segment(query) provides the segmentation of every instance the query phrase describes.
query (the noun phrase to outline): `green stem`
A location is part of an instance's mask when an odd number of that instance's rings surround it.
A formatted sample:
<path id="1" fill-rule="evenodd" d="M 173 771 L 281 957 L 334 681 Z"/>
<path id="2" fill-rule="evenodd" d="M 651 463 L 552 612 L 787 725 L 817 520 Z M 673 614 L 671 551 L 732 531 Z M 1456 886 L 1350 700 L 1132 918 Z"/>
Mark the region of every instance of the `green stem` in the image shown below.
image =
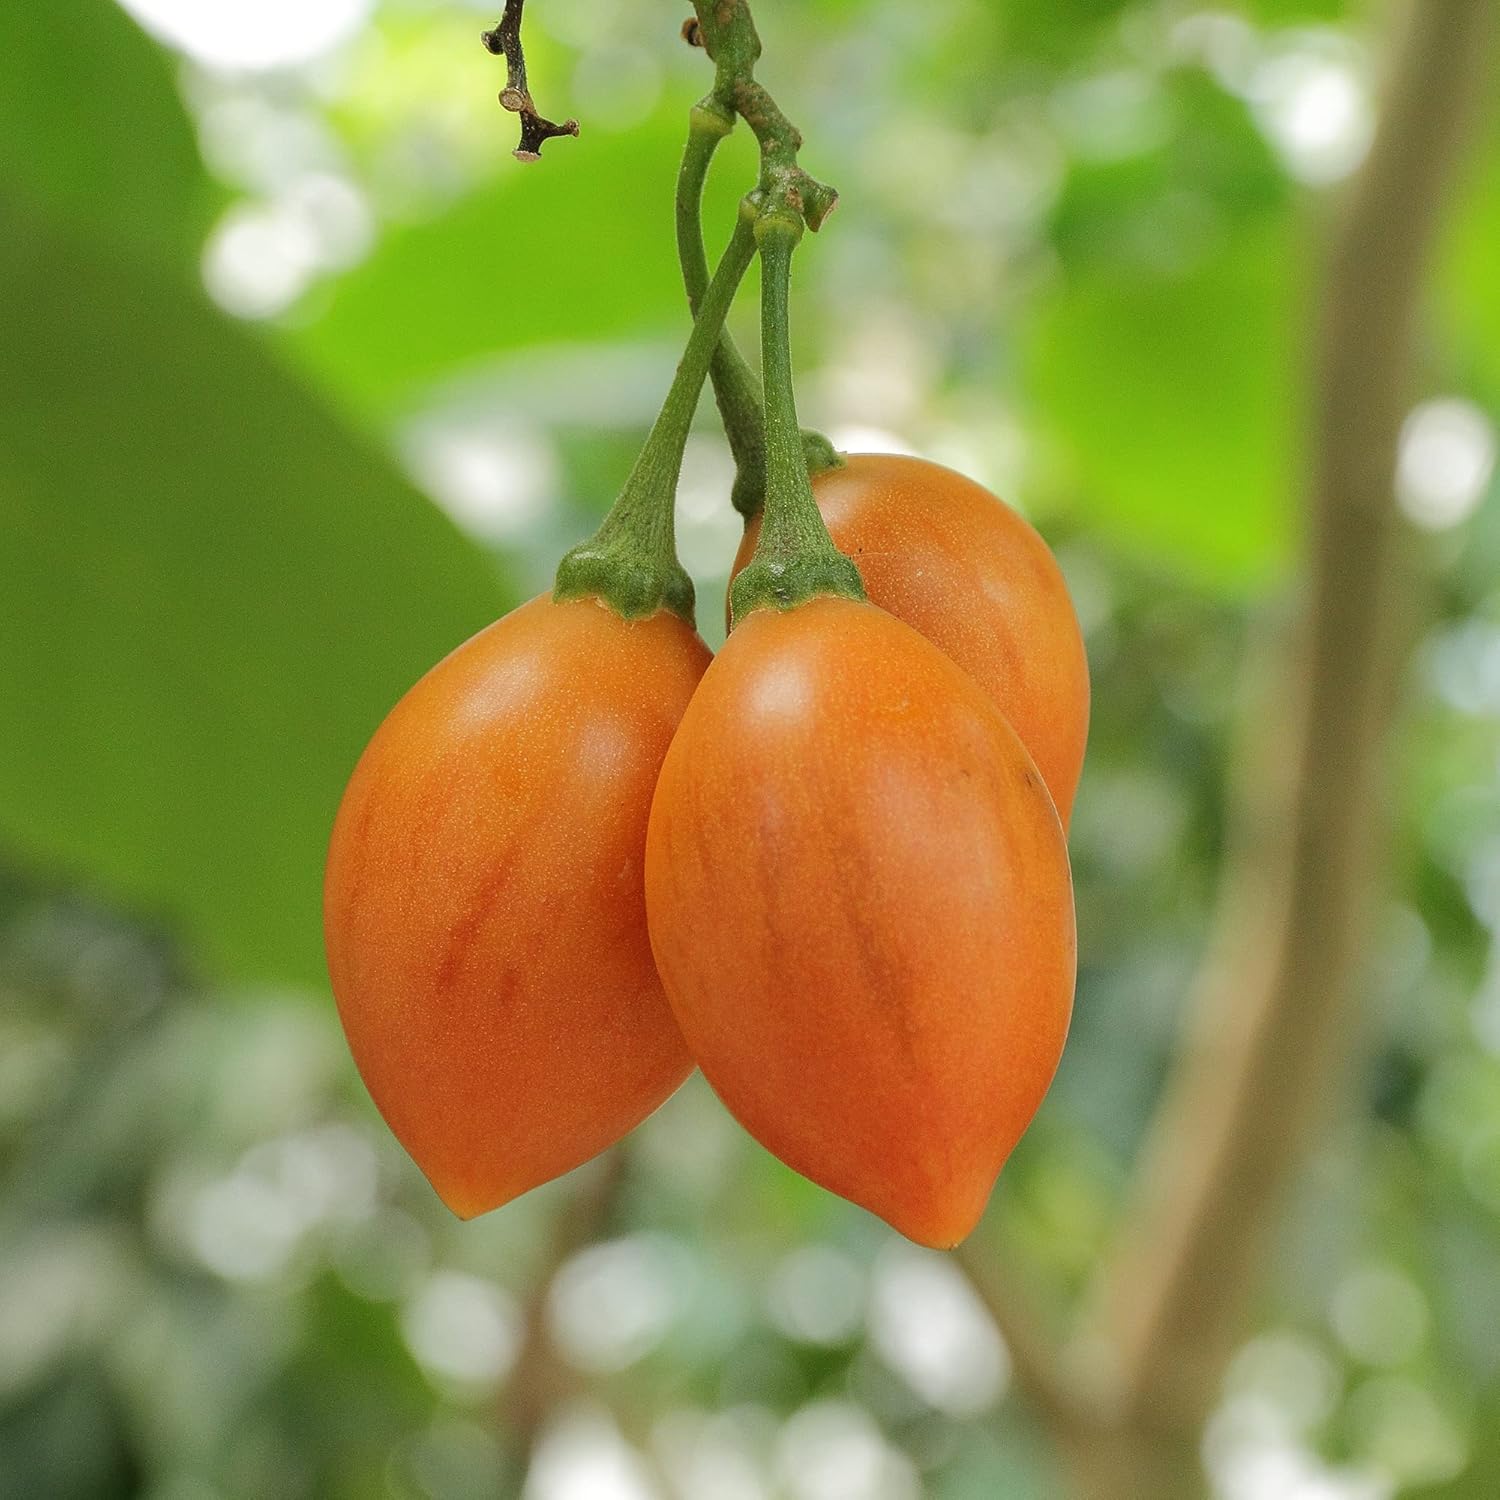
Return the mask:
<path id="1" fill-rule="evenodd" d="M 765 495 L 765 456 L 761 383 L 726 330 L 721 334 L 709 371 L 717 404 L 737 470 L 731 497 L 733 505 L 747 519 L 760 511 Z M 676 226 L 678 250 L 684 284 L 695 318 L 710 282 L 702 228 L 702 195 L 707 172 L 718 145 L 733 127 L 734 117 L 711 96 L 694 107 L 676 194 Z"/>
<path id="2" fill-rule="evenodd" d="M 779 186 L 788 206 L 818 228 L 836 201 L 837 193 L 812 179 L 796 165 L 801 136 L 752 76 L 762 48 L 745 0 L 718 0 L 697 6 L 701 39 L 716 67 L 715 89 L 692 110 L 689 138 L 679 176 L 676 203 L 677 240 L 684 284 L 694 312 L 708 280 L 702 225 L 702 195 L 707 173 L 717 147 L 733 128 L 736 114 L 745 114 L 762 145 L 762 194 Z M 765 494 L 764 422 L 761 383 L 726 331 L 709 372 L 737 470 L 731 501 L 747 522 L 762 511 Z M 843 461 L 825 435 L 806 429 L 802 434 L 805 462 L 810 473 L 841 466 Z"/>
<path id="3" fill-rule="evenodd" d="M 694 588 L 678 559 L 675 542 L 675 496 L 689 429 L 730 305 L 757 248 L 752 207 L 746 205 L 702 303 L 690 338 L 661 411 L 616 502 L 593 537 L 567 554 L 559 565 L 554 598 L 561 601 L 594 594 L 627 619 L 647 617 L 664 606 L 694 625 Z"/>
<path id="4" fill-rule="evenodd" d="M 702 42 L 717 71 L 712 97 L 723 110 L 737 113 L 751 128 L 760 144 L 762 163 L 760 187 L 769 210 L 784 207 L 805 220 L 816 233 L 836 205 L 837 191 L 814 179 L 797 164 L 803 137 L 753 75 L 762 50 L 747 0 L 693 0 Z"/>
<path id="5" fill-rule="evenodd" d="M 833 545 L 812 493 L 797 416 L 790 339 L 790 280 L 792 257 L 803 230 L 800 215 L 763 209 L 754 229 L 762 263 L 762 328 L 765 386 L 767 479 L 765 517 L 756 554 L 735 581 L 731 594 L 731 613 L 735 625 L 757 607 L 790 609 L 817 595 L 829 594 L 862 601 L 866 596 L 857 567 Z"/>

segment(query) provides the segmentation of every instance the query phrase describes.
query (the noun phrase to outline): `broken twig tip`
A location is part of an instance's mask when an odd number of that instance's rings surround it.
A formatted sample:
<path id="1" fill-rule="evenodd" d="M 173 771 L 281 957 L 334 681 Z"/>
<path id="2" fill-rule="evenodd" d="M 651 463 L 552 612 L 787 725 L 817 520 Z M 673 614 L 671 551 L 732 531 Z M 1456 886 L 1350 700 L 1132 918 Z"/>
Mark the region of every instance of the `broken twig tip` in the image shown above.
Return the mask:
<path id="1" fill-rule="evenodd" d="M 525 59 L 521 38 L 521 22 L 525 0 L 506 0 L 504 15 L 496 28 L 481 33 L 481 40 L 488 53 L 506 58 L 507 83 L 498 100 L 504 109 L 521 117 L 521 140 L 514 154 L 519 161 L 534 161 L 539 158 L 543 142 L 558 136 L 578 136 L 578 121 L 570 119 L 560 124 L 547 120 L 537 110 L 528 85 Z"/>

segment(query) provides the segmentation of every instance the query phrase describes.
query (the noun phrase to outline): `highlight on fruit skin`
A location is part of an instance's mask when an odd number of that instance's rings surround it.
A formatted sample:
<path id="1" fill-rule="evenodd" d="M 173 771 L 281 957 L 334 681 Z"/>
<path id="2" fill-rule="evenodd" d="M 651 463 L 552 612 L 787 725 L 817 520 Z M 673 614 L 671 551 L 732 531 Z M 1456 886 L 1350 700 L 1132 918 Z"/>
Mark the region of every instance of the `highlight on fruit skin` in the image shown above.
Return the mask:
<path id="1" fill-rule="evenodd" d="M 892 454 L 850 454 L 840 466 L 818 471 L 812 478 L 815 499 L 836 546 L 858 564 L 870 600 L 917 630 L 967 671 L 992 697 L 1036 761 L 1066 829 L 1082 769 L 1091 707 L 1088 668 L 1082 636 L 1061 570 L 1044 540 L 1024 518 L 978 483 L 926 459 Z M 758 517 L 747 528 L 732 572 L 737 575 L 752 555 L 761 530 Z"/>
<path id="2" fill-rule="evenodd" d="M 703 679 L 667 755 L 654 799 L 647 842 L 646 889 L 652 945 L 669 1000 L 699 1066 L 730 1110 L 759 1141 L 796 1171 L 879 1215 L 911 1239 L 939 1249 L 958 1244 L 978 1222 L 998 1172 L 1041 1103 L 1061 1055 L 1071 1011 L 1075 966 L 1073 895 L 1062 826 L 1034 763 L 998 709 L 973 679 L 915 631 L 875 606 L 822 596 L 786 612 L 760 608 L 741 621 Z"/>
<path id="3" fill-rule="evenodd" d="M 578 1166 L 621 1137 L 673 1093 L 693 1067 L 656 977 L 646 929 L 642 867 L 649 807 L 661 762 L 710 654 L 693 630 L 669 611 L 628 622 L 594 597 L 559 604 L 544 596 L 525 604 L 462 645 L 415 685 L 380 726 L 353 774 L 333 829 L 325 885 L 325 937 L 334 994 L 358 1069 L 388 1124 L 455 1214 L 472 1218 Z"/>

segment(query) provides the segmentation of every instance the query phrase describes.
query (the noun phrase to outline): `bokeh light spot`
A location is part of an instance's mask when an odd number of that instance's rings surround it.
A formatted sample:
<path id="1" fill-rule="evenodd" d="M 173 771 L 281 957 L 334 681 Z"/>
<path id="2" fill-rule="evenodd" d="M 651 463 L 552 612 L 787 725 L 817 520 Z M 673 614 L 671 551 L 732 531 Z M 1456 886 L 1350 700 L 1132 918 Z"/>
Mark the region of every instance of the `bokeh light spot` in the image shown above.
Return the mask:
<path id="1" fill-rule="evenodd" d="M 1497 456 L 1496 428 L 1487 415 L 1471 402 L 1455 398 L 1442 398 L 1420 404 L 1409 416 L 1402 430 L 1397 469 L 1397 494 L 1403 512 L 1418 525 L 1433 531 L 1451 528 L 1468 518 L 1480 504 L 1493 478 Z"/>
<path id="2" fill-rule="evenodd" d="M 373 0 L 189 0 L 119 0 L 122 5 L 159 38 L 206 65 L 227 70 L 257 70 L 300 65 L 324 55 L 352 36 L 369 16 Z"/>

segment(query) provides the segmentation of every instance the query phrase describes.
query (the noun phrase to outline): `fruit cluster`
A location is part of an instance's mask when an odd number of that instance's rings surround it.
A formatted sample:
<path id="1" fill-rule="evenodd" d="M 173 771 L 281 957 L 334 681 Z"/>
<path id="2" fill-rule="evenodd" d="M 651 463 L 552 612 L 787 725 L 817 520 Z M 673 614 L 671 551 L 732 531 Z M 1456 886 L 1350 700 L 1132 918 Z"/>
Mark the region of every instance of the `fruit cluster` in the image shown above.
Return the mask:
<path id="1" fill-rule="evenodd" d="M 695 107 L 677 195 L 678 246 L 695 325 L 663 409 L 623 490 L 596 535 L 562 559 L 555 592 L 515 610 L 440 662 L 389 714 L 355 769 L 333 830 L 325 888 L 325 932 L 333 989 L 357 1065 L 388 1123 L 456 1213 L 472 1217 L 579 1165 L 632 1129 L 698 1067 L 745 1128 L 787 1164 L 930 1246 L 952 1247 L 976 1225 L 998 1172 L 1045 1095 L 1062 1051 L 1072 1004 L 1076 942 L 1065 829 L 1084 756 L 1089 694 L 1084 649 L 1058 566 L 1037 533 L 984 489 L 929 462 L 886 455 L 840 457 L 797 425 L 788 324 L 792 251 L 837 198 L 796 165 L 801 138 L 752 76 L 760 50 L 745 0 L 697 5 L 699 38 L 717 65 L 715 90 Z M 675 556 L 675 492 L 692 413 L 710 374 L 738 469 L 733 499 L 748 521 L 730 592 L 732 631 L 715 659 L 694 629 L 693 587 Z M 762 140 L 762 174 L 709 281 L 699 216 L 704 174 L 739 110 Z M 723 330 L 744 273 L 760 256 L 764 390 Z"/>
<path id="2" fill-rule="evenodd" d="M 814 478 L 814 491 L 835 542 L 861 567 L 870 603 L 823 595 L 788 611 L 760 608 L 739 623 L 718 657 L 671 611 L 628 621 L 597 598 L 532 600 L 461 647 L 418 683 L 383 724 L 355 771 L 335 826 L 327 878 L 326 931 L 335 995 L 361 1073 L 392 1128 L 455 1212 L 473 1216 L 575 1167 L 633 1128 L 698 1066 L 741 1123 L 788 1164 L 927 1245 L 952 1246 L 977 1222 L 997 1173 L 1042 1100 L 1063 1049 L 1074 983 L 1073 915 L 1064 830 L 1081 766 L 1088 715 L 1088 677 L 1076 621 L 1054 558 L 1032 528 L 977 484 L 919 459 L 861 454 Z"/>

